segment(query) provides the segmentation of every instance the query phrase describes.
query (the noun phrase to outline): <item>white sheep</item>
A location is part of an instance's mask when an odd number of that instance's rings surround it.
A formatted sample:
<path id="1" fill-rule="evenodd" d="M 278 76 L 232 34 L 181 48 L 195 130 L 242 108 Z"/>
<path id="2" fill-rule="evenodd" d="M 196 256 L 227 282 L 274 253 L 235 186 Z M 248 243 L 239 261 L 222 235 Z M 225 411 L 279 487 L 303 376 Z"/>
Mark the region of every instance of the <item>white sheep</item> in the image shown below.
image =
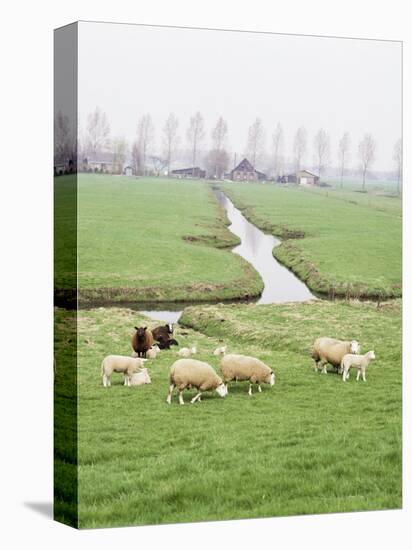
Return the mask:
<path id="1" fill-rule="evenodd" d="M 322 373 L 327 375 L 327 364 L 329 363 L 340 371 L 340 367 L 343 356 L 349 353 L 354 354 L 358 354 L 360 351 L 360 346 L 357 340 L 347 341 L 343 341 L 336 339 L 326 337 L 322 337 L 315 340 L 311 355 L 315 362 L 315 371 L 318 371 L 318 368 L 322 368 Z"/>
<path id="2" fill-rule="evenodd" d="M 222 346 L 217 348 L 216 348 L 212 354 L 216 356 L 225 355 L 227 347 L 228 346 Z"/>
<path id="3" fill-rule="evenodd" d="M 102 361 L 101 370 L 103 381 L 103 386 L 106 387 L 111 385 L 111 376 L 113 372 L 122 373 L 124 374 L 124 385 L 130 386 L 131 385 L 130 381 L 133 374 L 145 366 L 144 365 L 145 359 L 116 355 L 109 355 Z"/>
<path id="4" fill-rule="evenodd" d="M 221 369 L 226 387 L 228 390 L 228 382 L 233 380 L 238 381 L 249 380 L 249 395 L 252 395 L 252 384 L 258 384 L 258 392 L 262 391 L 260 384 L 265 383 L 270 384 L 272 387 L 275 383 L 275 375 L 272 369 L 258 359 L 253 357 L 242 355 L 230 354 L 228 355 L 224 355 L 221 361 Z"/>
<path id="5" fill-rule="evenodd" d="M 146 358 L 151 359 L 155 359 L 160 351 L 160 349 L 158 345 L 157 344 L 153 346 L 146 352 Z"/>
<path id="6" fill-rule="evenodd" d="M 171 404 L 173 390 L 177 387 L 179 394 L 179 404 L 184 405 L 183 394 L 183 390 L 192 388 L 193 387 L 198 389 L 198 394 L 190 401 L 194 404 L 197 400 L 201 401 L 202 392 L 207 391 L 216 391 L 221 398 L 227 394 L 227 390 L 222 380 L 211 366 L 207 363 L 193 359 L 178 359 L 171 367 L 169 381 L 169 390 L 166 403 Z"/>
<path id="7" fill-rule="evenodd" d="M 350 368 L 357 368 L 358 370 L 357 376 L 356 380 L 358 381 L 362 373 L 363 382 L 366 382 L 366 369 L 369 365 L 370 361 L 375 359 L 375 354 L 373 350 L 372 350 L 363 355 L 350 354 L 346 354 L 343 358 L 341 362 L 341 366 L 343 381 L 349 380 L 349 372 Z"/>
<path id="8" fill-rule="evenodd" d="M 143 368 L 140 372 L 134 373 L 131 377 L 130 381 L 132 386 L 137 386 L 151 383 L 151 379 L 147 368 Z"/>
<path id="9" fill-rule="evenodd" d="M 181 348 L 177 353 L 177 355 L 181 356 L 186 358 L 197 353 L 197 348 L 198 347 L 194 346 L 190 348 L 186 347 Z"/>

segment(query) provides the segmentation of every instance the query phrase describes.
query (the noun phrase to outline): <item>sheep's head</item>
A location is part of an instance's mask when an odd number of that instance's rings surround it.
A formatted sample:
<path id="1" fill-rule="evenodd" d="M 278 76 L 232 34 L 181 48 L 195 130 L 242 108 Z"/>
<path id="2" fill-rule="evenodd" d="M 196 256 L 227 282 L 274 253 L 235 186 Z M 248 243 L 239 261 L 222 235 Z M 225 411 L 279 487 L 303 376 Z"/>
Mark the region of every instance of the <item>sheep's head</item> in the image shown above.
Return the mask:
<path id="1" fill-rule="evenodd" d="M 145 333 L 147 329 L 147 327 L 134 327 L 137 333 L 138 338 L 139 340 L 144 338 L 145 337 Z"/>
<path id="2" fill-rule="evenodd" d="M 266 382 L 272 386 L 275 384 L 275 375 L 273 371 L 271 371 L 268 376 L 266 380 Z"/>
<path id="3" fill-rule="evenodd" d="M 220 397 L 224 398 L 227 394 L 227 389 L 224 383 L 221 383 L 218 387 L 217 385 L 216 391 Z"/>
<path id="4" fill-rule="evenodd" d="M 360 350 L 360 346 L 358 341 L 354 340 L 353 339 L 350 343 L 350 353 L 355 354 L 359 354 Z"/>
<path id="5" fill-rule="evenodd" d="M 169 334 L 173 334 L 174 328 L 174 327 L 173 323 L 170 323 L 166 325 L 167 331 Z"/>
<path id="6" fill-rule="evenodd" d="M 372 350 L 368 352 L 369 359 L 374 359 L 376 358 L 375 354 L 376 353 Z"/>

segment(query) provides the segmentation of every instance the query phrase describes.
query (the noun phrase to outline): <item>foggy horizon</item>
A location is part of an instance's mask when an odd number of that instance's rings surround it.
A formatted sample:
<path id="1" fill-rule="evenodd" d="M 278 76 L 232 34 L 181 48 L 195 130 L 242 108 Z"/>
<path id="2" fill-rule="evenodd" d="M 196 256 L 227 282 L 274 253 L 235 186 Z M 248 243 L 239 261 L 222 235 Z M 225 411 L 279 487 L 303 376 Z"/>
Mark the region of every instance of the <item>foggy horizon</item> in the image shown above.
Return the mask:
<path id="1" fill-rule="evenodd" d="M 321 127 L 330 135 L 330 167 L 337 166 L 338 141 L 345 132 L 350 132 L 351 140 L 348 170 L 358 168 L 358 143 L 366 133 L 371 133 L 377 142 L 376 159 L 370 171 L 390 171 L 394 170 L 393 151 L 395 143 L 401 136 L 401 43 L 387 41 L 270 34 L 246 32 L 79 22 L 79 107 L 80 127 L 84 129 L 88 114 L 98 106 L 107 114 L 112 138 L 125 138 L 130 146 L 137 136 L 138 118 L 147 113 L 151 115 L 155 129 L 153 153 L 162 151 L 162 130 L 169 114 L 174 113 L 179 120 L 180 150 L 187 149 L 186 132 L 190 118 L 198 111 L 204 116 L 206 137 L 198 150 L 208 150 L 211 145 L 211 131 L 220 115 L 228 124 L 228 151 L 240 161 L 246 150 L 248 129 L 257 117 L 262 120 L 265 132 L 265 155 L 271 155 L 272 135 L 278 122 L 282 124 L 285 138 L 283 154 L 287 162 L 292 161 L 293 141 L 297 128 L 304 125 L 308 135 L 307 152 L 302 164 L 306 167 L 313 166 L 313 139 Z"/>

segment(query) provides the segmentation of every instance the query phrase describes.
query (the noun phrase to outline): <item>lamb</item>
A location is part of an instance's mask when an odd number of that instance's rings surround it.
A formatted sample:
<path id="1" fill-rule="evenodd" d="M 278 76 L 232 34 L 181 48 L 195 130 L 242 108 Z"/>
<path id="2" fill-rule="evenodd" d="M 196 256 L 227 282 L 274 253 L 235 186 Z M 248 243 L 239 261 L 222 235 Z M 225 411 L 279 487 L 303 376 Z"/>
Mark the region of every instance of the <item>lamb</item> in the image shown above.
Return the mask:
<path id="1" fill-rule="evenodd" d="M 159 337 L 157 344 L 160 349 L 170 349 L 171 345 L 175 345 L 177 346 L 179 345 L 177 341 L 174 339 L 173 338 L 169 339 L 164 339 L 163 337 Z"/>
<path id="2" fill-rule="evenodd" d="M 313 346 L 311 355 L 315 362 L 315 371 L 317 372 L 318 368 L 322 368 L 322 373 L 327 374 L 327 368 L 326 366 L 328 363 L 337 368 L 339 373 L 341 372 L 341 363 L 343 356 L 349 353 L 357 355 L 360 351 L 360 346 L 357 340 L 347 341 L 343 341 L 326 337 L 322 337 L 315 340 Z"/>
<path id="3" fill-rule="evenodd" d="M 134 327 L 136 331 L 132 338 L 132 347 L 134 351 L 138 354 L 138 357 L 146 357 L 147 351 L 152 347 L 153 343 L 153 337 L 152 332 L 145 327 Z"/>
<path id="4" fill-rule="evenodd" d="M 341 362 L 341 369 L 343 373 L 343 381 L 349 380 L 349 370 L 353 367 L 358 369 L 357 377 L 356 379 L 358 382 L 361 372 L 364 383 L 366 380 L 366 369 L 369 365 L 370 361 L 375 360 L 375 354 L 373 350 L 372 350 L 363 355 L 350 354 L 346 354 L 343 358 Z"/>
<path id="5" fill-rule="evenodd" d="M 227 347 L 228 346 L 222 346 L 217 348 L 216 348 L 213 353 L 216 356 L 225 355 Z"/>
<path id="6" fill-rule="evenodd" d="M 130 381 L 132 386 L 137 386 L 145 384 L 149 384 L 151 383 L 151 379 L 147 368 L 143 368 L 141 371 L 133 374 Z"/>
<path id="7" fill-rule="evenodd" d="M 258 392 L 262 391 L 260 384 L 265 383 L 270 384 L 272 387 L 275 383 L 275 375 L 272 369 L 258 359 L 256 358 L 243 355 L 231 354 L 224 355 L 221 361 L 221 369 L 226 387 L 226 391 L 228 388 L 228 382 L 234 380 L 238 381 L 249 380 L 249 395 L 252 396 L 252 384 L 258 384 Z"/>
<path id="8" fill-rule="evenodd" d="M 182 357 L 186 357 L 186 358 L 197 353 L 197 348 L 198 347 L 194 346 L 190 348 L 185 347 L 181 348 L 177 353 L 178 355 Z"/>
<path id="9" fill-rule="evenodd" d="M 180 405 L 184 405 L 183 394 L 183 390 L 194 387 L 199 390 L 197 394 L 190 402 L 194 404 L 197 400 L 201 401 L 202 392 L 215 390 L 221 398 L 226 396 L 227 390 L 222 380 L 211 366 L 207 363 L 193 359 L 179 359 L 173 363 L 170 371 L 169 386 L 169 390 L 166 403 L 171 404 L 173 390 L 177 387 L 179 394 L 179 401 Z"/>
<path id="10" fill-rule="evenodd" d="M 124 385 L 130 386 L 131 379 L 132 375 L 144 367 L 144 363 L 145 359 L 114 355 L 108 355 L 103 361 L 101 365 L 101 370 L 103 381 L 103 386 L 107 387 L 111 385 L 111 376 L 113 372 L 124 373 Z"/>
<path id="11" fill-rule="evenodd" d="M 153 346 L 146 352 L 146 357 L 149 359 L 155 359 L 160 350 L 159 346 L 157 344 Z"/>

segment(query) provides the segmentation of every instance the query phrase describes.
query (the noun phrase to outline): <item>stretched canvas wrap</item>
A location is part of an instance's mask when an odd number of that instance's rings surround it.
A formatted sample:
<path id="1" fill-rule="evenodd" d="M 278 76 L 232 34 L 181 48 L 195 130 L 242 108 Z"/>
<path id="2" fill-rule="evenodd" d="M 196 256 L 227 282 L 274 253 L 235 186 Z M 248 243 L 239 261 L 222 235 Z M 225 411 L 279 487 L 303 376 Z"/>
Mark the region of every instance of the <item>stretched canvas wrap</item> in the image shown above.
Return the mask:
<path id="1" fill-rule="evenodd" d="M 401 455 L 402 451 L 401 401 L 402 213 L 401 66 L 402 46 L 400 42 L 89 22 L 77 22 L 55 30 L 55 151 L 54 156 L 55 246 L 54 452 L 55 520 L 80 528 L 91 528 L 391 509 L 402 507 Z"/>

